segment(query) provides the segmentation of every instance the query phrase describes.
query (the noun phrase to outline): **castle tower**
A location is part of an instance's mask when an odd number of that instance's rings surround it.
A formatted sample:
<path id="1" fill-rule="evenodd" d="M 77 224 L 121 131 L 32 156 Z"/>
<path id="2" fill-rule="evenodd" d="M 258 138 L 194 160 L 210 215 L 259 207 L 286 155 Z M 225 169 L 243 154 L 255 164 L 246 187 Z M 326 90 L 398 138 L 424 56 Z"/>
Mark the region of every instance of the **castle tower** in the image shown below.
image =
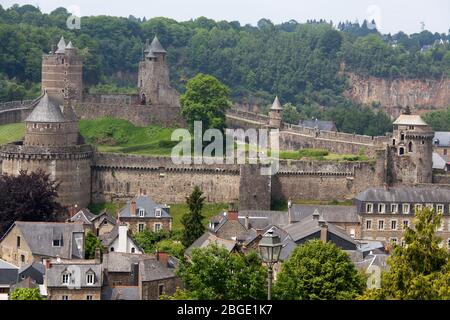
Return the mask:
<path id="1" fill-rule="evenodd" d="M 43 55 L 42 64 L 42 92 L 47 92 L 52 99 L 59 104 L 63 103 L 64 92 L 66 87 L 72 88 L 75 94 L 73 98 L 80 101 L 82 97 L 82 72 L 83 64 L 81 59 L 77 53 L 76 49 L 70 41 L 67 46 L 63 37 L 62 36 L 56 48 L 54 47 L 50 53 Z"/>
<path id="2" fill-rule="evenodd" d="M 393 183 L 403 183 L 407 184 L 426 183 L 432 183 L 432 163 L 433 141 L 434 133 L 428 124 L 418 115 L 403 114 L 393 123 L 394 127 L 393 134 L 389 149 L 391 163 L 390 166 L 390 177 Z"/>
<path id="3" fill-rule="evenodd" d="M 179 100 L 178 93 L 170 85 L 169 68 L 167 64 L 166 57 L 167 53 L 156 36 L 155 36 L 150 45 L 148 38 L 145 45 L 143 60 L 139 63 L 138 82 L 138 86 L 142 104 L 160 104 L 174 106 L 179 106 Z"/>
<path id="4" fill-rule="evenodd" d="M 274 101 L 270 109 L 269 110 L 269 127 L 274 128 L 281 128 L 282 126 L 282 107 L 279 100 L 277 96 L 276 96 Z"/>
<path id="5" fill-rule="evenodd" d="M 90 201 L 91 166 L 93 151 L 91 146 L 82 144 L 79 136 L 76 117 L 70 105 L 66 104 L 63 108 L 50 98 L 49 94 L 45 92 L 42 98 L 26 120 L 26 132 L 24 142 L 20 141 L 2 146 L 0 150 L 0 158 L 2 162 L 2 174 L 17 175 L 20 170 L 34 171 L 41 169 L 50 174 L 52 180 L 59 182 L 58 194 L 60 203 L 67 206 L 86 207 Z"/>

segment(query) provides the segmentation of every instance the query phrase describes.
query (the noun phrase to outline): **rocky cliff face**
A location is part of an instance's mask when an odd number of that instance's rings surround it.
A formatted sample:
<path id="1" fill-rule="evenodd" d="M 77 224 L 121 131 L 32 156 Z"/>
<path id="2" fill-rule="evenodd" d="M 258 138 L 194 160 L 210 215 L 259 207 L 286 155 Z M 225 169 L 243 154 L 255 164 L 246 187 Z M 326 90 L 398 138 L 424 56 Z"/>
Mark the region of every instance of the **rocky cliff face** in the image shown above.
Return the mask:
<path id="1" fill-rule="evenodd" d="M 410 106 L 411 110 L 418 113 L 422 113 L 432 109 L 441 109 L 450 106 L 450 79 L 446 78 L 438 80 L 395 79 L 391 80 L 373 77 L 366 77 L 347 72 L 350 88 L 345 94 L 354 101 L 364 104 L 371 105 L 373 101 L 380 103 L 381 108 L 385 110 L 388 114 L 395 118 L 401 113 L 403 107 Z"/>

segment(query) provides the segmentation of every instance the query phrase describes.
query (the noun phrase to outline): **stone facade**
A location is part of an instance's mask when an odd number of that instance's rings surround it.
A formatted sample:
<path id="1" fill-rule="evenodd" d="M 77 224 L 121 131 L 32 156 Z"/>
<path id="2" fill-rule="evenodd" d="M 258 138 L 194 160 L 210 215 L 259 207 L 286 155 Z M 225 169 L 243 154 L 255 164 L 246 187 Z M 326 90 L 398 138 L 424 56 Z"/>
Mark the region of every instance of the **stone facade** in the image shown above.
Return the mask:
<path id="1" fill-rule="evenodd" d="M 83 87 L 82 76 L 83 63 L 75 48 L 71 46 L 66 46 L 63 38 L 62 37 L 58 46 L 58 50 L 55 48 L 48 54 L 43 55 L 42 62 L 42 92 L 47 91 L 50 96 L 62 105 L 65 92 L 69 86 L 76 93 L 73 99 L 81 100 Z"/>
<path id="2" fill-rule="evenodd" d="M 12 264 L 20 267 L 21 266 L 36 261 L 30 248 L 27 243 L 23 240 L 24 236 L 18 228 L 14 228 L 2 239 L 0 247 L 0 258 Z"/>
<path id="3" fill-rule="evenodd" d="M 101 300 L 101 288 L 90 288 L 70 289 L 66 287 L 57 288 L 56 286 L 51 288 L 47 288 L 47 299 L 50 300 Z"/>
<path id="4" fill-rule="evenodd" d="M 176 292 L 177 288 L 182 288 L 183 286 L 182 280 L 176 277 L 172 278 L 160 279 L 153 281 L 140 281 L 139 286 L 142 300 L 159 300 L 161 295 L 159 294 L 161 293 L 164 295 L 172 295 Z"/>

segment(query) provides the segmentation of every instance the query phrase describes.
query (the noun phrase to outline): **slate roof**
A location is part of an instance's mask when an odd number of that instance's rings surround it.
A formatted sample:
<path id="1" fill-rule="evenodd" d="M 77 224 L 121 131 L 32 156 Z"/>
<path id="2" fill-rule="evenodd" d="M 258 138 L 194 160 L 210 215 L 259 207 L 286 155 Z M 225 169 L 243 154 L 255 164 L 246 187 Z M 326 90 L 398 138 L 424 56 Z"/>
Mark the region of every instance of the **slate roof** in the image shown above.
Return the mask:
<path id="1" fill-rule="evenodd" d="M 161 262 L 154 259 L 146 259 L 139 262 L 139 278 L 142 282 L 159 280 L 164 279 L 171 278 L 175 277 L 175 270 L 165 265 Z"/>
<path id="2" fill-rule="evenodd" d="M 447 164 L 448 161 L 447 161 L 439 154 L 435 152 L 433 152 L 432 155 L 432 161 L 433 165 L 432 168 L 435 169 L 440 169 L 442 170 L 446 168 Z"/>
<path id="3" fill-rule="evenodd" d="M 206 232 L 196 240 L 195 240 L 193 244 L 186 249 L 185 254 L 185 255 L 190 256 L 192 252 L 193 249 L 198 248 L 204 248 L 213 243 L 217 244 L 219 247 L 221 246 L 228 250 L 228 252 L 232 252 L 236 246 L 237 242 L 233 240 L 229 240 L 220 238 L 208 231 L 209 232 Z"/>
<path id="4" fill-rule="evenodd" d="M 104 269 L 108 270 L 108 272 L 123 272 L 128 273 L 132 270 L 131 266 L 136 263 L 139 263 L 139 261 L 147 259 L 154 259 L 154 257 L 149 255 L 143 254 L 138 254 L 115 252 L 111 252 L 103 255 L 103 265 Z"/>
<path id="5" fill-rule="evenodd" d="M 333 223 L 360 223 L 359 217 L 357 214 L 356 206 L 350 206 L 328 205 L 303 205 L 293 204 L 291 208 L 291 212 L 293 212 L 296 218 L 296 219 L 300 220 L 306 217 L 310 216 L 317 210 L 320 215 L 328 222 Z"/>
<path id="6" fill-rule="evenodd" d="M 74 215 L 71 218 L 67 219 L 71 222 L 81 222 L 85 224 L 91 224 L 91 221 L 97 216 L 92 213 L 86 208 L 84 208 L 80 210 Z"/>
<path id="7" fill-rule="evenodd" d="M 32 267 L 33 268 L 42 274 L 45 274 L 45 267 L 42 263 L 37 261 L 33 261 L 32 263 L 29 263 L 21 266 L 19 270 L 19 274 L 20 274 L 28 269 Z"/>
<path id="8" fill-rule="evenodd" d="M 317 129 L 325 131 L 337 131 L 336 124 L 332 121 L 320 120 L 316 119 L 314 120 L 303 120 L 299 121 L 299 125 L 304 127 L 309 128 Z"/>
<path id="9" fill-rule="evenodd" d="M 119 235 L 118 231 L 118 227 L 116 224 L 110 232 L 102 234 L 103 235 L 98 236 L 99 239 L 104 247 L 109 247 Z M 128 234 L 129 241 L 131 241 L 134 246 L 142 252 L 144 252 L 144 250 L 134 241 L 132 237 Z"/>
<path id="10" fill-rule="evenodd" d="M 140 296 L 139 287 L 137 286 L 121 286 L 109 287 L 110 286 L 106 287 L 102 290 L 102 300 L 140 300 Z"/>
<path id="11" fill-rule="evenodd" d="M 66 49 L 74 49 L 74 47 L 71 41 L 69 41 L 69 42 L 65 48 Z"/>
<path id="12" fill-rule="evenodd" d="M 19 268 L 5 261 L 0 259 L 0 286 L 8 286 L 17 283 L 18 275 Z"/>
<path id="13" fill-rule="evenodd" d="M 82 258 L 73 240 L 73 235 L 76 233 L 84 234 L 83 225 L 79 223 L 43 222 L 34 222 L 16 221 L 4 235 L 2 239 L 6 236 L 13 227 L 17 227 L 22 234 L 25 241 L 29 247 L 33 255 L 37 255 L 51 257 L 58 257 L 65 259 Z M 62 239 L 62 246 L 58 247 L 53 247 L 53 240 L 58 240 Z"/>
<path id="14" fill-rule="evenodd" d="M 165 53 L 168 52 L 164 49 L 159 40 L 157 37 L 156 35 L 150 45 L 150 51 L 154 53 Z"/>
<path id="15" fill-rule="evenodd" d="M 94 263 L 76 263 L 67 262 L 59 264 L 52 263 L 50 268 L 47 269 L 46 275 L 47 283 L 47 287 L 64 287 L 68 285 L 62 284 L 62 274 L 66 271 L 71 273 L 71 277 L 72 283 L 68 286 L 73 286 L 75 288 L 83 288 L 87 287 L 91 288 L 96 287 L 101 287 L 103 283 L 103 273 L 102 264 Z M 94 284 L 90 285 L 86 283 L 86 276 L 88 272 L 94 272 Z"/>
<path id="16" fill-rule="evenodd" d="M 255 227 L 257 229 L 263 229 L 269 225 L 277 225 L 281 227 L 289 224 L 289 217 L 287 211 L 280 211 L 258 210 L 240 210 L 239 213 L 239 219 L 242 224 L 245 220 L 246 215 L 250 218 L 250 223 L 251 227 Z M 292 217 L 293 221 L 298 221 L 299 219 L 293 215 Z"/>
<path id="17" fill-rule="evenodd" d="M 428 124 L 418 115 L 410 115 L 402 114 L 395 120 L 393 124 L 396 125 L 410 125 L 423 126 L 427 126 Z"/>
<path id="18" fill-rule="evenodd" d="M 107 220 L 110 224 L 115 225 L 117 224 L 117 222 L 115 218 L 111 215 L 105 211 L 98 215 L 94 215 L 94 216 L 91 220 L 91 222 L 96 222 L 94 221 L 98 220 L 100 224 L 105 220 Z"/>
<path id="19" fill-rule="evenodd" d="M 427 187 L 394 187 L 386 189 L 381 187 L 377 188 L 370 188 L 358 194 L 355 199 L 366 202 L 388 202 L 411 203 L 415 202 L 424 203 L 446 203 L 450 202 L 450 190 L 437 187 L 439 186 L 431 186 Z"/>
<path id="20" fill-rule="evenodd" d="M 57 49 L 58 48 L 56 52 L 54 53 L 64 54 L 65 52 L 66 44 L 63 36 L 62 35 L 57 45 Z"/>
<path id="21" fill-rule="evenodd" d="M 270 109 L 271 110 L 282 110 L 282 107 L 280 102 L 278 98 L 278 96 L 276 96 Z"/>
<path id="22" fill-rule="evenodd" d="M 280 237 L 282 244 L 282 248 L 280 252 L 280 256 L 279 257 L 281 261 L 283 261 L 289 258 L 293 251 L 297 246 L 297 244 L 293 240 L 287 231 L 277 226 L 273 225 L 269 227 L 268 227 L 266 231 L 262 234 L 264 236 L 268 231 L 272 230 L 274 234 Z"/>
<path id="23" fill-rule="evenodd" d="M 134 198 L 136 202 L 136 211 L 135 215 L 138 216 L 139 207 L 145 209 L 144 217 L 139 218 L 155 218 L 155 209 L 159 208 L 162 210 L 161 214 L 161 218 L 169 218 L 171 217 L 164 207 L 160 205 L 155 203 L 151 198 L 145 195 L 141 195 Z M 131 217 L 130 211 L 131 201 L 128 201 L 127 203 L 119 212 L 120 217 Z"/>
<path id="24" fill-rule="evenodd" d="M 309 236 L 317 232 L 320 232 L 321 228 L 319 224 L 319 220 L 316 220 L 311 217 L 307 217 L 302 220 L 286 227 L 285 230 L 291 236 L 292 240 L 296 242 Z M 329 223 L 327 223 L 328 231 L 330 233 L 332 233 L 345 240 L 356 245 L 356 243 L 344 230 Z"/>
<path id="25" fill-rule="evenodd" d="M 435 145 L 441 147 L 450 147 L 450 132 L 437 131 L 434 135 L 434 140 L 433 140 Z"/>
<path id="26" fill-rule="evenodd" d="M 54 103 L 50 101 L 50 100 L 48 95 L 46 91 L 43 96 L 38 103 L 31 113 L 26 119 L 25 122 L 47 122 L 52 123 L 67 122 L 59 106 L 55 105 Z"/>

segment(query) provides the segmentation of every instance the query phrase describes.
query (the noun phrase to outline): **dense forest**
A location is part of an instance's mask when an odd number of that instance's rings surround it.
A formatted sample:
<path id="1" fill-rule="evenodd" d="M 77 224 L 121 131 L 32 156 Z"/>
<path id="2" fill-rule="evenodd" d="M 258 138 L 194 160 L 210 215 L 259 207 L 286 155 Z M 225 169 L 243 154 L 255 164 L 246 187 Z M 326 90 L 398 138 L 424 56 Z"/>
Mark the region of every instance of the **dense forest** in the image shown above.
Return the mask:
<path id="1" fill-rule="evenodd" d="M 65 23 L 70 14 L 63 8 L 59 8 L 48 14 L 44 14 L 36 7 L 29 5 L 20 6 L 15 5 L 7 9 L 0 7 L 0 101 L 28 98 L 36 95 L 39 90 L 41 59 L 42 53 L 49 51 L 62 35 L 79 49 L 84 61 L 84 82 L 91 91 L 98 92 L 105 88 L 120 92 L 130 92 L 135 85 L 137 65 L 142 55 L 142 45 L 146 38 L 151 38 L 156 34 L 166 48 L 171 69 L 171 80 L 174 87 L 183 93 L 186 81 L 200 72 L 213 75 L 231 88 L 233 100 L 268 105 L 277 93 L 284 103 L 290 103 L 284 120 L 296 123 L 298 119 L 313 118 L 333 119 L 340 130 L 375 135 L 390 131 L 390 119 L 384 114 L 355 104 L 341 95 L 347 86 L 345 77 L 340 72 L 345 64 L 345 70 L 367 75 L 390 78 L 438 78 L 450 75 L 450 34 L 432 33 L 428 31 L 410 35 L 400 32 L 393 35 L 381 35 L 372 24 L 366 21 L 362 23 L 321 21 L 312 20 L 302 24 L 293 20 L 277 25 L 266 19 L 261 19 L 256 26 L 242 25 L 238 22 L 216 21 L 204 18 L 181 22 L 165 18 L 139 19 L 132 16 L 127 18 L 104 16 L 82 17 L 80 30 L 69 30 Z"/>

